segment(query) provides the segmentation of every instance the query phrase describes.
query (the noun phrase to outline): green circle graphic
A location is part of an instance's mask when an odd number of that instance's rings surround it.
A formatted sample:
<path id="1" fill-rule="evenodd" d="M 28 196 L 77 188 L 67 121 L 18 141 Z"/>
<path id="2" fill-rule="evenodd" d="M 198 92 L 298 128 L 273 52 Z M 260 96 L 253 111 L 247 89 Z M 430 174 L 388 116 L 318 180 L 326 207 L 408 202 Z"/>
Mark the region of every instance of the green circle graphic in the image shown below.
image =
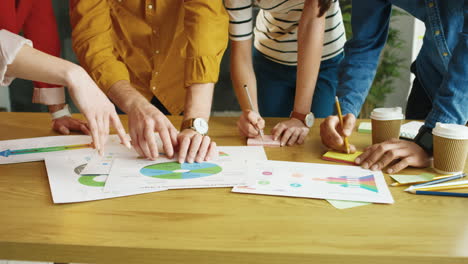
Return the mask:
<path id="1" fill-rule="evenodd" d="M 81 176 L 80 174 L 87 164 L 83 164 L 79 166 L 77 166 L 74 170 L 74 172 L 78 175 L 80 175 L 79 179 L 78 177 L 78 182 L 86 186 L 95 187 L 104 187 L 106 182 L 96 181 L 94 179 L 99 176 L 104 176 L 102 175 L 91 175 Z"/>
<path id="2" fill-rule="evenodd" d="M 216 164 L 212 163 L 205 162 L 199 163 L 186 163 L 180 164 L 177 162 L 168 162 L 164 163 L 153 164 L 143 167 L 140 171 L 141 174 L 151 177 L 156 178 L 173 180 L 184 179 L 191 179 L 205 177 L 215 175 L 221 172 L 222 168 Z"/>

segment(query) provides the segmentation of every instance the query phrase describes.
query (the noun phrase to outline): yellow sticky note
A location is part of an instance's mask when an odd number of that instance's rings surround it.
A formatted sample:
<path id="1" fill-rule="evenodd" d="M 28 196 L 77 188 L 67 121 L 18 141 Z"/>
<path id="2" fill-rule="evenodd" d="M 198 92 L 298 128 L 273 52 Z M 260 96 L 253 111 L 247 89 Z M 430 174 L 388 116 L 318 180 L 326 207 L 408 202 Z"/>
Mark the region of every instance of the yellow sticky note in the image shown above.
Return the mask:
<path id="1" fill-rule="evenodd" d="M 330 161 L 334 161 L 339 162 L 346 163 L 350 164 L 355 165 L 355 160 L 358 156 L 362 154 L 364 152 L 356 151 L 355 153 L 351 154 L 342 153 L 340 152 L 329 151 L 323 155 L 322 158 L 322 159 Z"/>

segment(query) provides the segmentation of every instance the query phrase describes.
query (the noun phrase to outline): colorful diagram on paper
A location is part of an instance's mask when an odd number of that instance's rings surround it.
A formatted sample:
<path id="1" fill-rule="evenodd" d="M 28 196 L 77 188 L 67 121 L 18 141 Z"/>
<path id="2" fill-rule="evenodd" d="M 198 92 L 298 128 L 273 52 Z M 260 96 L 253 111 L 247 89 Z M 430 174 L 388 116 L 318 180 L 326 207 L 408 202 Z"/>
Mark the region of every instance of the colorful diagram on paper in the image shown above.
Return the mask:
<path id="1" fill-rule="evenodd" d="M 378 191 L 375 180 L 374 175 L 367 175 L 369 176 L 357 177 L 340 176 L 338 177 L 316 178 L 312 178 L 314 179 L 312 180 L 323 181 L 329 184 L 334 184 L 338 185 L 342 187 L 351 188 L 360 188 L 368 190 L 374 192 L 378 192 Z"/>
<path id="2" fill-rule="evenodd" d="M 216 164 L 212 163 L 205 162 L 201 163 L 185 163 L 181 164 L 177 162 L 167 162 L 165 163 L 160 163 L 146 166 L 140 170 L 140 173 L 146 176 L 155 178 L 175 180 L 180 179 L 191 179 L 205 177 L 215 175 L 221 172 L 222 168 Z"/>
<path id="3" fill-rule="evenodd" d="M 74 169 L 75 173 L 81 177 L 78 178 L 78 182 L 83 185 L 91 187 L 104 187 L 107 177 L 107 175 L 92 174 L 88 175 L 80 175 L 83 170 L 86 166 L 88 164 L 82 164 Z"/>
<path id="4" fill-rule="evenodd" d="M 8 157 L 14 155 L 32 154 L 35 153 L 51 152 L 69 150 L 79 149 L 90 148 L 93 146 L 90 144 L 80 144 L 78 145 L 72 145 L 62 146 L 48 147 L 38 148 L 24 149 L 12 150 L 8 149 L 0 152 L 0 156 Z"/>
<path id="5" fill-rule="evenodd" d="M 220 151 L 219 154 L 220 157 L 228 156 L 230 155 L 225 152 Z"/>

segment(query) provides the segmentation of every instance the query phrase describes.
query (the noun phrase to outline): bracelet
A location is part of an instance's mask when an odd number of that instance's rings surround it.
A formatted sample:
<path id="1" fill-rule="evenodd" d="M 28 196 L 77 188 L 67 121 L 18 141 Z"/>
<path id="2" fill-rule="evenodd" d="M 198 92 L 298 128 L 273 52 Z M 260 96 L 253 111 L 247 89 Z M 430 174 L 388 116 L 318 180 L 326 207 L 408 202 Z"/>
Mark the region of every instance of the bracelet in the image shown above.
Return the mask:
<path id="1" fill-rule="evenodd" d="M 68 104 L 66 104 L 61 110 L 51 113 L 52 119 L 53 120 L 58 119 L 62 117 L 67 116 L 71 117 L 70 109 Z"/>

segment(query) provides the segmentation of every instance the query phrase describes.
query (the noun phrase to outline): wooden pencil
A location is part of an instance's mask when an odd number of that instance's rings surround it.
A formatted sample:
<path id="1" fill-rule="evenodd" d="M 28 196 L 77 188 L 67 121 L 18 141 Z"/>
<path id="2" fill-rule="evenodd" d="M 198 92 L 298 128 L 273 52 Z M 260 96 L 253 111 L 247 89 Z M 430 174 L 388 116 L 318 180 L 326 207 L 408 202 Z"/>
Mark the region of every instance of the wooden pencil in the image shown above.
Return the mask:
<path id="1" fill-rule="evenodd" d="M 468 184 L 459 184 L 461 185 L 456 185 L 438 186 L 433 187 L 431 186 L 426 186 L 419 188 L 413 188 L 409 190 L 433 191 L 443 190 L 456 189 L 461 189 L 468 188 Z"/>
<path id="2" fill-rule="evenodd" d="M 336 106 L 341 127 L 343 130 L 344 126 L 343 119 L 340 105 L 339 101 L 337 96 L 336 95 L 335 100 Z M 344 138 L 344 142 L 346 149 L 347 154 L 349 154 L 350 153 L 350 149 L 348 139 L 345 135 Z"/>
<path id="3" fill-rule="evenodd" d="M 461 197 L 468 197 L 468 193 L 464 193 L 446 192 L 426 191 L 414 190 L 410 190 L 409 192 L 414 194 L 423 195 L 429 195 L 444 196 Z"/>

